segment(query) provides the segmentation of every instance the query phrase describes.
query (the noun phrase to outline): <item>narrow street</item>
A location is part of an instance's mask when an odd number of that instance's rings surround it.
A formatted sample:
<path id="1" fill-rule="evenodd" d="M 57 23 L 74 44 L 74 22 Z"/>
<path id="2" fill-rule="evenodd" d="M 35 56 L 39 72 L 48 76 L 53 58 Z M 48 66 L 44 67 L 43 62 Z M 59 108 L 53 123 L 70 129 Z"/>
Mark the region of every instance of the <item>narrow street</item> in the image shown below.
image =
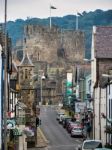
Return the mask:
<path id="1" fill-rule="evenodd" d="M 80 145 L 82 140 L 81 138 L 71 138 L 69 134 L 67 133 L 66 129 L 65 129 L 60 125 L 56 119 L 56 111 L 55 106 L 42 106 L 41 109 L 41 117 L 40 115 L 41 121 L 42 123 L 41 128 L 45 136 L 49 142 L 48 147 L 47 146 L 46 150 L 73 150 L 77 149 L 78 145 Z"/>

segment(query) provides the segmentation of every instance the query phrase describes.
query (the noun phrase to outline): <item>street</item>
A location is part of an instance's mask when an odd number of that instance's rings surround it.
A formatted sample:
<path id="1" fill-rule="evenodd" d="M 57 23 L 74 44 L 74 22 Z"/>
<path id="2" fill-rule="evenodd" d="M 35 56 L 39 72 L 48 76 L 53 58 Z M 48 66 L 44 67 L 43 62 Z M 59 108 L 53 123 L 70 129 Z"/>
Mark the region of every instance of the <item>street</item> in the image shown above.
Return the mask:
<path id="1" fill-rule="evenodd" d="M 43 106 L 41 107 L 41 111 L 40 115 L 41 121 L 42 123 L 41 128 L 45 136 L 49 142 L 48 147 L 47 146 L 46 150 L 73 150 L 77 149 L 77 148 L 81 143 L 82 139 L 80 138 L 71 138 L 70 136 L 64 128 L 60 125 L 56 119 L 56 111 L 55 106 Z"/>

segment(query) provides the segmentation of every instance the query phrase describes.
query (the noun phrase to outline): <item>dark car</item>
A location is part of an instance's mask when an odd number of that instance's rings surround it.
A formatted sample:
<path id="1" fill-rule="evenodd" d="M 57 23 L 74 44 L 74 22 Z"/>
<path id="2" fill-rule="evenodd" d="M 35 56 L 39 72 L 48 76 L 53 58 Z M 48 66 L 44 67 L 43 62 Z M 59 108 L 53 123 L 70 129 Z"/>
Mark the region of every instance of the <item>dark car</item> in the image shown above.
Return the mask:
<path id="1" fill-rule="evenodd" d="M 71 122 L 71 117 L 67 117 L 63 119 L 62 124 L 65 129 L 67 124 L 70 120 Z"/>

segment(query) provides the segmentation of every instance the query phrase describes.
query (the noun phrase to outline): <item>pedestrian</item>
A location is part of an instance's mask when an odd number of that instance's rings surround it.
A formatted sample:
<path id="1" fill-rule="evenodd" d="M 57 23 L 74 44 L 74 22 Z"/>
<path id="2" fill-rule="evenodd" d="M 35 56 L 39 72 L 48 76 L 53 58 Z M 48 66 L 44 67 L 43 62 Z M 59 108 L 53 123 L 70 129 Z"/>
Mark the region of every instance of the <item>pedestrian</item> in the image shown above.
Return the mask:
<path id="1" fill-rule="evenodd" d="M 41 123 L 41 119 L 40 121 L 39 117 L 36 117 L 36 129 Z"/>
<path id="2" fill-rule="evenodd" d="M 87 127 L 87 138 L 90 138 L 91 129 L 91 125 L 90 122 L 87 122 L 86 129 Z"/>

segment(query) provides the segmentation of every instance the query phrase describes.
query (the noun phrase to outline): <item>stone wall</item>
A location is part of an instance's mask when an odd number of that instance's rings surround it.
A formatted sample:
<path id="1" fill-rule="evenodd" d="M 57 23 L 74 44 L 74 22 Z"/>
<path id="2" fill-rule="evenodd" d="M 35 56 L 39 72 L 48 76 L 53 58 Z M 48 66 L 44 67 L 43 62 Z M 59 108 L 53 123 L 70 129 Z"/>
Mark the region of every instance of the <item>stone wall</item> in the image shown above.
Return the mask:
<path id="1" fill-rule="evenodd" d="M 84 34 L 82 31 L 68 30 L 60 30 L 54 26 L 51 31 L 48 27 L 34 26 L 30 25 L 25 27 L 27 41 L 26 44 L 27 49 L 33 60 L 45 61 L 49 63 L 60 62 L 62 65 L 65 62 L 82 62 L 82 61 L 84 57 L 84 51 L 85 47 L 84 38 Z"/>

